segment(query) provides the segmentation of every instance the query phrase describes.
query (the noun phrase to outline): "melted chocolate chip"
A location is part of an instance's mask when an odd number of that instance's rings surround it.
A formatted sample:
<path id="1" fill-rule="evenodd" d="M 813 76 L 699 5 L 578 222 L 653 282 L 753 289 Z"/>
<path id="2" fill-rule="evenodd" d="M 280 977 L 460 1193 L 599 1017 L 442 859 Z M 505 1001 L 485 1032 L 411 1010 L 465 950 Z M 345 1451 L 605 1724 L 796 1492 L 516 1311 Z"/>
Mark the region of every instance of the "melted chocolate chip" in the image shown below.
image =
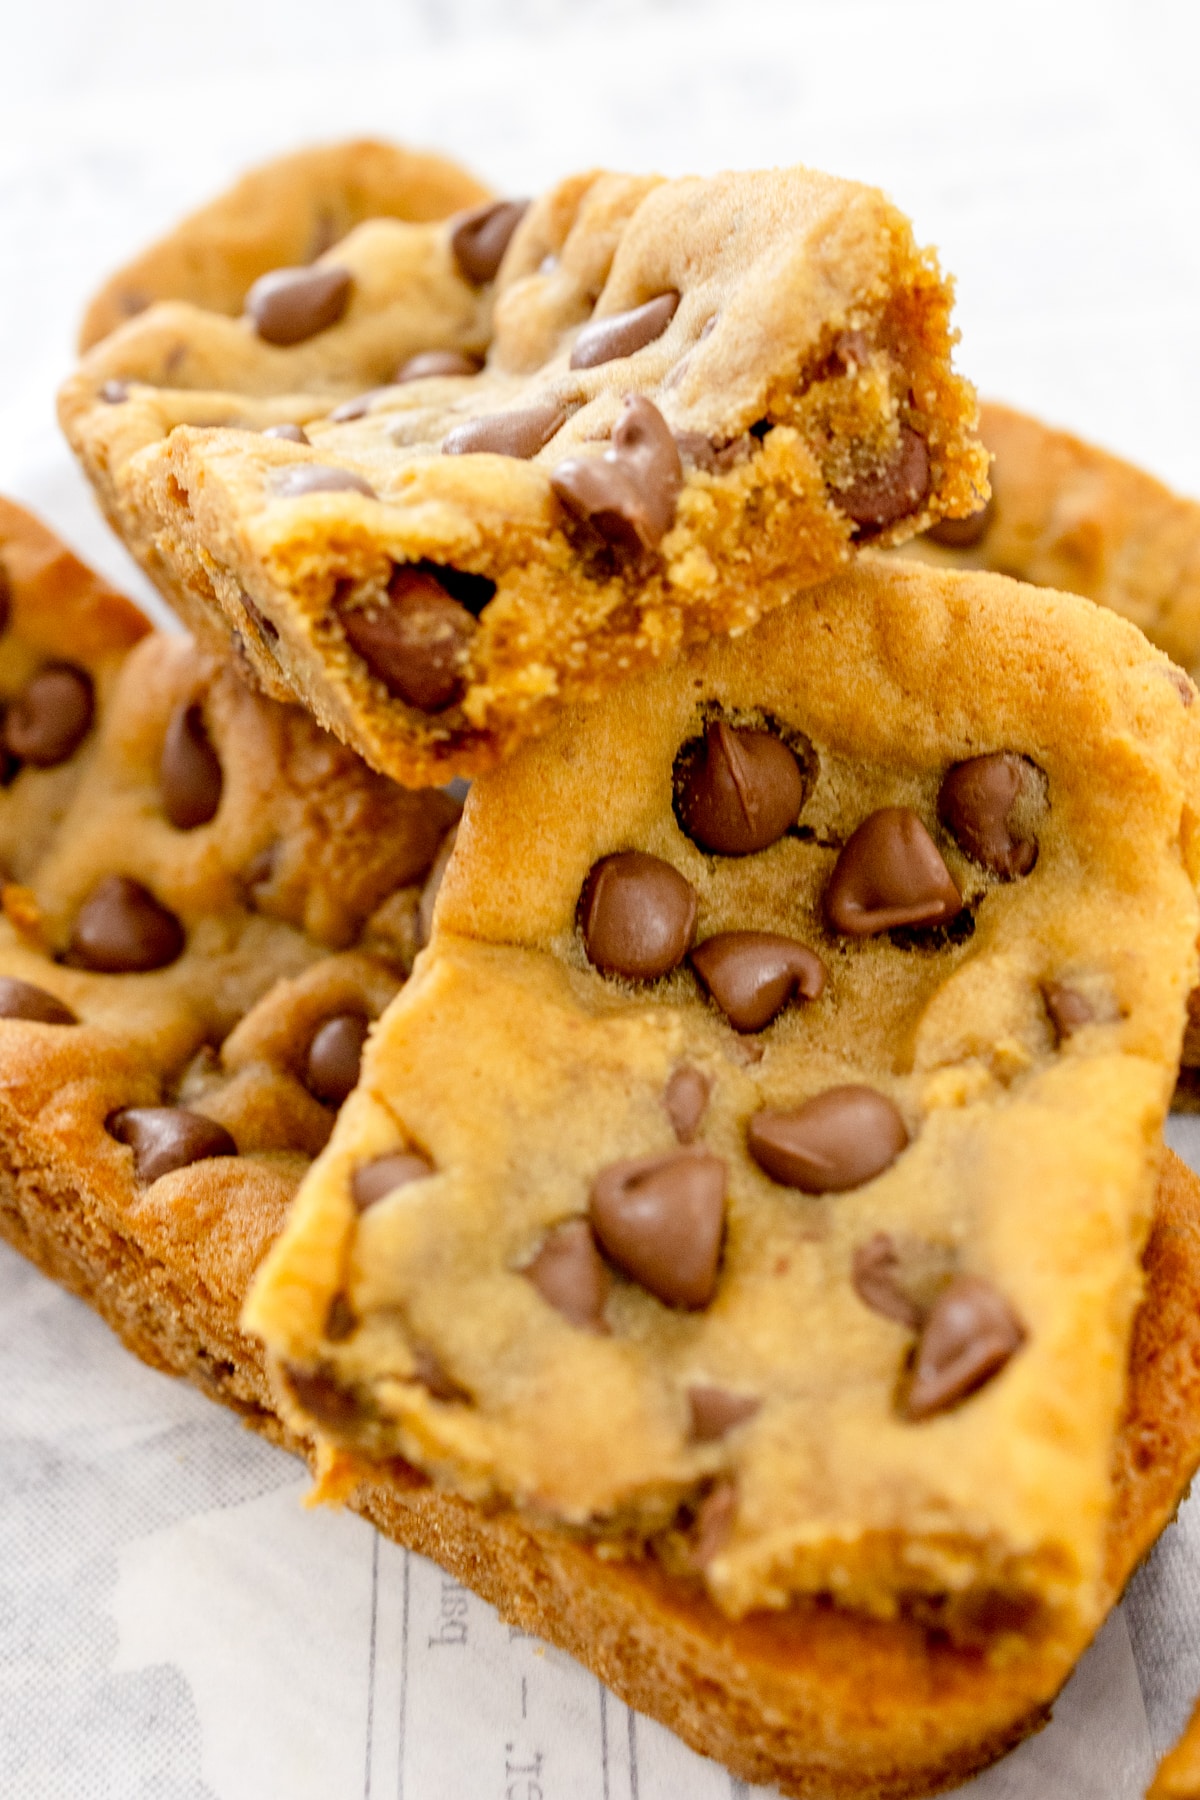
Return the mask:
<path id="1" fill-rule="evenodd" d="M 281 1372 L 297 1406 L 319 1424 L 332 1431 L 347 1431 L 359 1421 L 361 1414 L 354 1395 L 338 1384 L 331 1374 L 324 1370 L 306 1371 L 286 1363 Z"/>
<path id="2" fill-rule="evenodd" d="M 474 418 L 454 427 L 443 440 L 442 449 L 445 454 L 492 453 L 523 460 L 529 460 L 548 443 L 566 421 L 568 411 L 559 401 L 550 398 L 530 407 Z"/>
<path id="3" fill-rule="evenodd" d="M 667 1305 L 694 1309 L 706 1306 L 714 1294 L 724 1225 L 726 1164 L 702 1148 L 685 1148 L 670 1153 L 617 1162 L 602 1170 L 594 1180 L 590 1200 L 590 1221 L 603 1250 L 620 1269 Z"/>
<path id="4" fill-rule="evenodd" d="M 955 1253 L 950 1247 L 919 1239 L 878 1232 L 855 1249 L 852 1267 L 852 1283 L 860 1299 L 871 1309 L 913 1330 L 918 1329 L 954 1273 Z"/>
<path id="5" fill-rule="evenodd" d="M 712 1385 L 692 1385 L 687 1394 L 691 1418 L 691 1438 L 693 1442 L 705 1443 L 721 1440 L 733 1429 L 755 1415 L 761 1409 L 761 1401 L 756 1397 L 738 1394 Z"/>
<path id="6" fill-rule="evenodd" d="M 612 432 L 610 447 L 601 454 L 582 454 L 566 459 L 552 471 L 551 486 L 566 509 L 619 553 L 635 556 L 656 549 L 674 521 L 676 504 L 682 481 L 682 467 L 677 446 L 661 414 L 643 395 L 626 396 L 621 417 Z"/>
<path id="7" fill-rule="evenodd" d="M 494 279 L 513 235 L 529 204 L 527 200 L 486 203 L 460 215 L 452 224 L 450 246 L 459 269 L 465 280 L 475 285 L 483 285 Z"/>
<path id="8" fill-rule="evenodd" d="M 1042 990 L 1046 1010 L 1055 1033 L 1057 1043 L 1061 1044 L 1077 1030 L 1096 1021 L 1097 1015 L 1093 1004 L 1086 995 L 1062 981 L 1052 980 L 1045 983 Z"/>
<path id="9" fill-rule="evenodd" d="M 899 1405 L 903 1416 L 914 1422 L 957 1405 L 1000 1371 L 1024 1341 L 1025 1331 L 1007 1301 L 991 1283 L 974 1275 L 959 1275 L 945 1288 L 927 1317 L 916 1349 L 911 1376 Z"/>
<path id="10" fill-rule="evenodd" d="M 679 965 L 692 944 L 699 905 L 693 888 L 669 863 L 638 850 L 608 856 L 595 864 L 586 881 L 581 899 L 580 922 L 588 959 L 602 972 L 640 981 L 655 980 Z"/>
<path id="11" fill-rule="evenodd" d="M 602 1333 L 606 1331 L 603 1313 L 611 1286 L 611 1275 L 598 1250 L 591 1226 L 583 1219 L 572 1219 L 553 1227 L 547 1234 L 535 1257 L 522 1271 L 549 1305 L 576 1327 Z"/>
<path id="12" fill-rule="evenodd" d="M 387 1153 L 357 1168 L 351 1178 L 351 1192 L 353 1200 L 359 1212 L 364 1212 L 393 1192 L 413 1182 L 424 1179 L 434 1172 L 432 1164 L 420 1154 L 411 1151 Z"/>
<path id="13" fill-rule="evenodd" d="M 374 402 L 387 389 L 375 388 L 366 391 L 340 404 L 329 413 L 328 418 L 331 423 L 351 422 L 366 416 Z"/>
<path id="14" fill-rule="evenodd" d="M 345 491 L 356 492 L 367 497 L 378 498 L 375 490 L 364 478 L 348 469 L 311 463 L 297 463 L 276 471 L 270 477 L 272 489 L 277 496 L 284 498 L 302 497 L 315 493 Z"/>
<path id="15" fill-rule="evenodd" d="M 336 265 L 275 269 L 256 280 L 246 296 L 245 309 L 259 337 L 275 346 L 291 346 L 304 341 L 337 323 L 347 309 L 354 283 L 350 270 Z"/>
<path id="16" fill-rule="evenodd" d="M 302 427 L 293 423 L 281 423 L 264 429 L 261 435 L 265 437 L 297 444 L 309 447 L 311 441 Z"/>
<path id="17" fill-rule="evenodd" d="M 352 1336 L 358 1325 L 358 1320 L 347 1296 L 340 1291 L 333 1296 L 325 1320 L 324 1335 L 327 1340 L 335 1343 L 344 1342 Z"/>
<path id="18" fill-rule="evenodd" d="M 711 1082 L 703 1072 L 691 1065 L 683 1064 L 674 1070 L 667 1083 L 664 1095 L 664 1105 L 678 1141 L 684 1145 L 693 1142 L 707 1106 L 711 1091 Z"/>
<path id="19" fill-rule="evenodd" d="M 775 1182 L 813 1194 L 847 1191 L 861 1186 L 890 1167 L 910 1141 L 904 1122 L 895 1104 L 873 1088 L 847 1084 L 827 1090 L 794 1110 L 762 1109 L 749 1120 L 747 1140 L 750 1155 Z"/>
<path id="20" fill-rule="evenodd" d="M 812 951 L 794 939 L 773 932 L 735 931 L 714 935 L 691 952 L 691 963 L 705 988 L 737 1031 L 752 1032 L 764 1029 L 793 999 L 816 1000 L 824 990 L 826 975 L 824 965 Z"/>
<path id="21" fill-rule="evenodd" d="M 736 1486 L 730 1478 L 720 1478 L 702 1499 L 696 1509 L 692 1527 L 691 1564 L 697 1571 L 706 1568 L 720 1552 L 730 1537 L 736 1515 L 738 1502 Z"/>
<path id="22" fill-rule="evenodd" d="M 434 351 L 416 353 L 401 364 L 394 378 L 396 384 L 404 384 L 412 381 L 436 377 L 468 377 L 477 374 L 482 366 L 480 359 L 450 350 Z"/>
<path id="23" fill-rule="evenodd" d="M 416 1344 L 412 1350 L 414 1365 L 413 1378 L 428 1391 L 433 1398 L 441 1402 L 469 1402 L 472 1396 L 446 1370 L 434 1352 L 426 1346 Z"/>
<path id="24" fill-rule="evenodd" d="M 719 719 L 707 725 L 702 743 L 685 746 L 677 766 L 679 818 L 684 830 L 701 847 L 724 855 L 744 855 L 761 851 L 777 841 L 796 821 L 806 794 L 806 779 L 795 755 L 777 736 L 764 730 L 732 727 Z"/>
<path id="25" fill-rule="evenodd" d="M 68 950 L 73 964 L 93 971 L 115 974 L 152 971 L 172 964 L 184 950 L 185 936 L 180 921 L 141 884 L 124 875 L 109 875 L 94 888 L 77 915 Z"/>
<path id="26" fill-rule="evenodd" d="M 73 1025 L 78 1023 L 77 1017 L 62 1001 L 39 986 L 14 977 L 0 977 L 0 1018 L 29 1021 L 57 1025 Z"/>
<path id="27" fill-rule="evenodd" d="M 744 433 L 724 445 L 718 445 L 701 432 L 684 431 L 673 434 L 683 464 L 710 473 L 723 473 L 749 458 L 754 449 L 754 440 L 750 433 Z"/>
<path id="28" fill-rule="evenodd" d="M 140 1182 L 150 1183 L 171 1172 L 208 1158 L 238 1155 L 236 1142 L 223 1126 L 199 1113 L 177 1106 L 125 1107 L 111 1114 L 106 1122 L 106 1130 L 116 1141 L 133 1148 L 135 1173 Z"/>
<path id="29" fill-rule="evenodd" d="M 573 369 L 589 368 L 632 355 L 661 336 L 671 321 L 678 307 L 680 295 L 675 291 L 667 291 L 632 309 L 592 320 L 579 331 L 572 352 L 569 366 Z"/>
<path id="30" fill-rule="evenodd" d="M 223 784 L 221 763 L 205 729 L 200 703 L 181 702 L 172 713 L 165 736 L 160 766 L 160 786 L 166 817 L 176 829 L 188 831 L 210 822 L 218 810 Z"/>
<path id="31" fill-rule="evenodd" d="M 386 601 L 373 600 L 363 607 L 347 608 L 340 616 L 347 639 L 392 696 L 426 714 L 438 713 L 458 701 L 464 692 L 468 645 L 477 627 L 473 617 L 432 573 L 402 565 L 393 573 Z"/>
<path id="32" fill-rule="evenodd" d="M 833 931 L 857 937 L 875 934 L 901 926 L 942 924 L 954 918 L 962 906 L 962 897 L 930 835 L 916 813 L 907 807 L 886 807 L 870 815 L 852 834 L 839 856 L 825 892 L 825 913 Z"/>
<path id="33" fill-rule="evenodd" d="M 310 1042 L 305 1065 L 305 1084 L 317 1099 L 339 1107 L 357 1085 L 363 1049 L 369 1028 L 367 1019 L 358 1013 L 346 1012 L 327 1019 L 318 1029 Z"/>
<path id="34" fill-rule="evenodd" d="M 48 664 L 33 676 L 10 706 L 4 720 L 4 747 L 21 761 L 39 767 L 52 767 L 66 761 L 80 745 L 90 729 L 94 713 L 94 693 L 90 675 L 72 664 Z"/>
<path id="35" fill-rule="evenodd" d="M 975 547 L 983 541 L 989 531 L 994 515 L 994 495 L 981 507 L 966 518 L 944 518 L 930 527 L 924 535 L 932 541 L 951 549 L 966 549 Z"/>
<path id="36" fill-rule="evenodd" d="M 1012 819 L 1013 810 L 1034 785 L 1033 767 L 1022 757 L 1012 752 L 994 752 L 953 765 L 943 781 L 938 800 L 938 815 L 966 854 L 989 871 L 1007 879 L 1029 874 L 1038 858 L 1037 838 L 1022 831 L 1020 822 Z"/>
<path id="37" fill-rule="evenodd" d="M 924 438 L 910 427 L 901 426 L 898 447 L 890 461 L 874 473 L 859 480 L 848 489 L 831 491 L 831 499 L 856 525 L 855 537 L 860 540 L 877 534 L 920 508 L 929 490 L 931 472 L 928 447 Z"/>

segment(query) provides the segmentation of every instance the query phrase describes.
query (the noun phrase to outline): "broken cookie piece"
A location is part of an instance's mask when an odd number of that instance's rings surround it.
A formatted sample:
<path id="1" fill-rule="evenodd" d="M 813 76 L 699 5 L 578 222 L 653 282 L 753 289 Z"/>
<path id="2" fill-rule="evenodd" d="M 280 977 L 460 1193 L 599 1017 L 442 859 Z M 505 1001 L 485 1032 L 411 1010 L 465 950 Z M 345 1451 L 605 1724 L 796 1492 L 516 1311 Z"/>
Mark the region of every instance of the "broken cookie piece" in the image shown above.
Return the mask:
<path id="1" fill-rule="evenodd" d="M 584 709 L 472 786 L 418 971 L 372 1033 L 359 1082 L 252 1293 L 245 1317 L 280 1365 L 351 1397 L 336 1418 L 307 1406 L 293 1381 L 291 1417 L 366 1465 L 402 1456 L 458 1495 L 513 1505 L 613 1550 L 663 1557 L 735 1617 L 818 1595 L 877 1616 L 916 1614 L 967 1638 L 982 1618 L 1018 1619 L 1043 1642 L 1096 1616 L 1139 1261 L 1195 956 L 1198 908 L 1189 858 L 1200 727 L 1162 675 L 1166 660 L 1112 613 L 986 575 L 937 574 L 878 560 L 817 589 L 734 640 L 711 643 Z M 419 1155 L 430 1172 L 361 1209 L 358 1188 L 382 1159 Z M 1087 998 L 1090 1022 L 1072 1029 L 1060 988 Z M 356 1326 L 331 1336 L 328 1309 L 343 1292 Z M 453 1398 L 440 1400 L 419 1374 L 432 1355 Z"/>
<path id="2" fill-rule="evenodd" d="M 478 772 L 551 725 L 559 710 L 711 636 L 740 631 L 868 546 L 895 544 L 944 517 L 971 513 L 986 494 L 986 461 L 974 435 L 974 393 L 951 368 L 950 289 L 900 213 L 877 191 L 800 168 L 676 180 L 598 173 L 568 179 L 534 202 L 498 201 L 441 223 L 364 222 L 318 260 L 260 273 L 239 319 L 180 300 L 154 306 L 95 348 L 61 393 L 61 420 L 114 526 L 191 628 L 235 644 L 267 694 L 298 700 L 375 766 L 410 784 Z M 699 829 L 727 777 L 713 770 L 714 795 L 697 799 Z M 764 768 L 782 807 L 794 783 Z"/>

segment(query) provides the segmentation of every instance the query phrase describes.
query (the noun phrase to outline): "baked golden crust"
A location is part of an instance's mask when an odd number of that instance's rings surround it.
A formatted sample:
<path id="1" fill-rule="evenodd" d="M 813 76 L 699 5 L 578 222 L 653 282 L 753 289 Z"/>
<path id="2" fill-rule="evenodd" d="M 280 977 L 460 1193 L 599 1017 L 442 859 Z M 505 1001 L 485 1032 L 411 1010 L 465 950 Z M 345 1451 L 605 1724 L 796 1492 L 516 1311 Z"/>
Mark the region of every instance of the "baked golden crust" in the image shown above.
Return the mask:
<path id="1" fill-rule="evenodd" d="M 297 1403 L 328 1441 L 367 1456 L 401 1455 L 471 1499 L 495 1495 L 560 1522 L 702 1560 L 706 1590 L 731 1616 L 813 1592 L 876 1612 L 919 1604 L 960 1630 L 992 1603 L 1087 1619 L 1095 1602 L 1110 1492 L 1109 1467 L 1161 1124 L 1178 1060 L 1196 933 L 1192 828 L 1197 726 L 1161 653 L 1109 612 L 992 577 L 863 565 L 729 642 L 715 643 L 578 713 L 472 788 L 424 958 L 374 1036 L 362 1077 L 253 1291 L 245 1317 L 287 1367 Z M 741 1029 L 705 996 L 679 942 L 656 985 L 601 970 L 586 925 L 596 872 L 632 856 L 691 897 L 701 949 L 733 932 L 764 932 L 825 964 L 825 989 Z M 914 1237 L 949 1270 L 1002 1294 L 1023 1333 L 996 1379 L 920 1423 L 901 1400 L 916 1325 L 863 1299 L 858 1256 L 878 1238 Z M 684 1169 L 666 1094 L 681 1067 L 708 1082 L 691 1164 L 723 1186 L 725 1242 L 711 1288 L 681 1295 L 605 1234 L 600 1179 L 635 1157 Z M 768 845 L 749 855 L 715 854 L 688 834 L 679 780 L 703 732 L 740 729 L 803 761 L 807 791 Z M 854 937 L 833 922 L 829 894 L 866 819 L 913 818 L 954 900 L 943 929 Z M 853 1084 L 900 1121 L 899 1145 L 853 1180 L 789 1184 L 752 1147 L 757 1122 Z M 1046 785 L 1025 872 L 1006 879 L 979 866 L 940 817 L 948 770 L 982 754 L 1007 756 Z M 529 1273 L 567 1227 L 595 1235 L 620 1274 L 594 1318 L 561 1307 Z M 364 1210 L 357 1180 L 374 1159 L 403 1150 L 425 1157 L 424 1176 Z M 750 1406 L 728 1436 L 695 1427 L 693 1392 L 715 1387 Z M 1062 1024 L 1050 998 L 1063 986 L 1088 999 L 1077 1027 Z M 703 1528 L 714 1492 L 724 1499 L 726 1536 L 708 1548 Z"/>
<path id="2" fill-rule="evenodd" d="M 1180 1740 L 1162 1760 L 1147 1795 L 1147 1800 L 1200 1800 L 1200 1705 L 1199 1703 Z"/>
<path id="3" fill-rule="evenodd" d="M 976 542 L 956 549 L 924 538 L 907 545 L 904 553 L 939 565 L 989 569 L 1043 586 L 1077 592 L 1125 616 L 1193 676 L 1200 676 L 1200 503 L 1178 495 L 1146 472 L 1076 437 L 998 403 L 985 400 L 980 407 L 980 434 L 992 457 L 992 497 L 985 528 Z"/>
<path id="4" fill-rule="evenodd" d="M 153 308 L 98 346 L 60 394 L 60 419 L 113 524 L 193 629 L 237 636 L 267 693 L 300 696 L 321 721 L 378 767 L 408 782 L 478 771 L 551 722 L 565 700 L 588 698 L 708 635 L 734 632 L 847 561 L 860 541 L 894 542 L 944 514 L 970 512 L 987 486 L 971 387 L 951 371 L 950 289 L 904 219 L 877 191 L 798 169 L 676 181 L 593 173 L 565 180 L 524 213 L 492 281 L 463 270 L 458 225 L 364 224 L 316 267 L 329 281 L 349 277 L 341 316 L 297 342 L 264 341 L 258 328 L 179 304 Z M 363 648 L 362 619 L 392 618 L 397 574 L 415 566 L 453 601 L 443 683 L 431 690 L 423 658 L 406 645 L 399 669 Z M 479 373 L 410 378 L 397 365 L 427 349 L 488 358 Z M 596 350 L 595 337 L 657 305 L 663 311 L 649 339 Z M 501 418 L 503 442 L 451 435 Z M 278 423 L 304 427 L 305 445 L 261 436 Z M 538 415 L 545 424 L 517 445 L 507 427 Z M 621 490 L 615 508 L 593 494 L 596 478 Z M 654 419 L 621 411 L 631 392 Z"/>
<path id="5" fill-rule="evenodd" d="M 81 354 L 158 300 L 185 300 L 212 312 L 236 316 L 253 281 L 270 269 L 311 263 L 368 218 L 435 220 L 488 199 L 488 190 L 464 169 L 444 158 L 368 138 L 303 149 L 257 166 L 110 277 L 88 304 L 78 335 Z"/>

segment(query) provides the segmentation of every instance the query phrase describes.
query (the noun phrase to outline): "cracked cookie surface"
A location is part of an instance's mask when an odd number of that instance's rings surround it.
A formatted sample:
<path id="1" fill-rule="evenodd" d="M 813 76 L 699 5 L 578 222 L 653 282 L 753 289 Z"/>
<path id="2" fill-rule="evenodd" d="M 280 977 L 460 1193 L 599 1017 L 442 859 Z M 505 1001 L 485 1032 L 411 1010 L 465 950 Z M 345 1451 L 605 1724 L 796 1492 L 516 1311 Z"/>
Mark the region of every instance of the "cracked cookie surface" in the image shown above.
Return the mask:
<path id="1" fill-rule="evenodd" d="M 267 693 L 298 697 L 373 764 L 410 783 L 480 770 L 550 723 L 565 700 L 591 697 L 706 636 L 741 630 L 803 586 L 832 574 L 862 543 L 894 543 L 947 514 L 971 513 L 987 486 L 972 389 L 951 370 L 950 289 L 900 213 L 875 190 L 798 169 L 678 180 L 591 173 L 566 180 L 529 207 L 502 202 L 439 226 L 367 222 L 312 267 L 258 283 L 239 321 L 180 304 L 157 306 L 98 346 L 61 393 L 60 417 L 113 523 L 191 626 L 234 637 Z"/>

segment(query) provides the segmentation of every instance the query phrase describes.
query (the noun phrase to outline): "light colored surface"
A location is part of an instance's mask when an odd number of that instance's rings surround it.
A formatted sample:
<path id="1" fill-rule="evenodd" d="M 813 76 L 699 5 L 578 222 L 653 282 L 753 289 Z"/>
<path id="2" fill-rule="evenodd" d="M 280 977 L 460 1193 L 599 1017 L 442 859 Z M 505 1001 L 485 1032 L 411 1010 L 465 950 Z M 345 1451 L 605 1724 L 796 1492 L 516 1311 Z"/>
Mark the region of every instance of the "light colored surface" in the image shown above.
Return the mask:
<path id="1" fill-rule="evenodd" d="M 1200 363 L 1193 324 L 1200 306 L 1200 122 L 1193 91 L 1200 13 L 1185 0 L 1023 0 L 972 10 L 953 0 L 499 0 L 209 1 L 195 14 L 142 0 L 10 2 L 4 19 L 5 106 L 0 117 L 0 361 L 4 398 L 0 490 L 31 502 L 112 576 L 137 582 L 96 516 L 55 432 L 52 403 L 84 297 L 108 269 L 250 160 L 309 139 L 373 129 L 460 154 L 495 184 L 525 191 L 590 160 L 676 171 L 802 160 L 885 185 L 960 277 L 963 366 L 985 389 L 1092 437 L 1200 494 Z M 5 1251 L 0 1254 L 0 1792 L 34 1800 L 392 1800 L 694 1800 L 724 1800 L 744 1790 L 610 1697 L 568 1660 L 506 1630 L 485 1605 L 348 1518 L 300 1513 L 297 1469 L 201 1400 L 132 1362 L 96 1320 Z M 1200 1506 L 1192 1503 L 1169 1532 L 1058 1707 L 1054 1726 L 970 1789 L 976 1800 L 1135 1800 L 1200 1684 Z M 1176 1121 L 1173 1143 L 1200 1168 L 1200 1124 Z"/>

